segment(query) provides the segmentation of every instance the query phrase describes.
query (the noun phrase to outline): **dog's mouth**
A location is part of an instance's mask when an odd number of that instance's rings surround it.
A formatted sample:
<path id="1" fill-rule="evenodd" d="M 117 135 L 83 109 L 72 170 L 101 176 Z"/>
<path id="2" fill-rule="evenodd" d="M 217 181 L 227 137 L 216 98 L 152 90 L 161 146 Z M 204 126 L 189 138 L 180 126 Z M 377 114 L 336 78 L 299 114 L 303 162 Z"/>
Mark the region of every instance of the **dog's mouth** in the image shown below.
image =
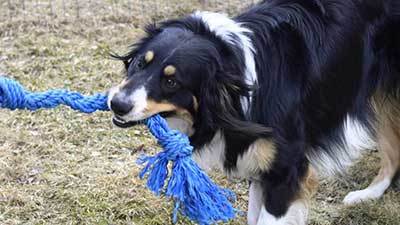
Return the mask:
<path id="1" fill-rule="evenodd" d="M 118 127 L 123 128 L 127 128 L 132 127 L 138 125 L 144 124 L 145 119 L 141 120 L 133 121 L 125 121 L 125 120 L 121 118 L 116 115 L 114 115 L 114 116 L 112 119 L 113 124 L 117 126 Z M 166 118 L 175 114 L 172 112 L 163 112 L 159 113 L 163 118 Z"/>
<path id="2" fill-rule="evenodd" d="M 113 124 L 117 126 L 118 127 L 123 128 L 127 128 L 135 126 L 141 124 L 143 124 L 143 120 L 133 121 L 124 121 L 123 119 L 119 118 L 116 116 L 115 115 L 112 119 Z"/>

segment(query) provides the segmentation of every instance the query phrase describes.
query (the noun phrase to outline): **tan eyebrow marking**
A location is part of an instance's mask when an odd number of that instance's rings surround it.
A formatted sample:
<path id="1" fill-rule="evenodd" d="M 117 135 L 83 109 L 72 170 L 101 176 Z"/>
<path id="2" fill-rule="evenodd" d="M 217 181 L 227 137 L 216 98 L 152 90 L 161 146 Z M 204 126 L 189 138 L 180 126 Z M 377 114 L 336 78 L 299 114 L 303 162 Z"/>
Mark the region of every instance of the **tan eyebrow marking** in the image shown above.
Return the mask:
<path id="1" fill-rule="evenodd" d="M 150 63 L 154 58 L 154 52 L 150 50 L 151 51 L 147 51 L 145 55 L 145 59 L 146 63 Z"/>
<path id="2" fill-rule="evenodd" d="M 176 72 L 176 68 L 174 66 L 170 65 L 166 66 L 164 69 L 164 73 L 166 76 L 170 76 L 175 74 Z"/>

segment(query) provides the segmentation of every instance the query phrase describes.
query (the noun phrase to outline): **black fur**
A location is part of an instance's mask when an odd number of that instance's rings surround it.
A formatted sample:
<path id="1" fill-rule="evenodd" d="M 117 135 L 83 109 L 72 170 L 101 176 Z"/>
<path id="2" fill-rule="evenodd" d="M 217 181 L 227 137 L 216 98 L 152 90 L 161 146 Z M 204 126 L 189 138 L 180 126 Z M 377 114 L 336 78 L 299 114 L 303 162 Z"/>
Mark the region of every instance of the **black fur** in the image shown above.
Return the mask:
<path id="1" fill-rule="evenodd" d="M 378 91 L 399 100 L 400 74 L 400 3 L 396 0 L 266 0 L 233 19 L 253 32 L 249 36 L 256 50 L 255 58 L 258 81 L 253 87 L 245 83 L 245 57 L 240 45 L 228 42 L 215 35 L 199 18 L 189 17 L 167 21 L 158 26 L 148 29 L 148 36 L 144 39 L 128 54 L 119 58 L 127 62 L 129 75 L 135 84 L 127 87 L 131 89 L 145 81 L 141 77 L 150 74 L 159 74 L 147 85 L 151 88 L 150 97 L 158 101 L 166 100 L 188 110 L 193 115 L 195 132 L 190 138 L 197 150 L 211 141 L 218 129 L 223 132 L 226 143 L 224 167 L 228 170 L 236 170 L 236 161 L 257 138 L 268 138 L 276 144 L 277 157 L 269 171 L 260 171 L 261 181 L 264 188 L 265 204 L 268 211 L 276 216 L 282 216 L 287 210 L 290 203 L 298 193 L 301 181 L 307 170 L 309 162 L 306 156 L 318 156 L 323 152 L 335 159 L 337 154 L 335 146 L 343 145 L 343 123 L 348 115 L 357 120 L 373 132 L 372 125 L 374 118 L 370 103 L 371 96 Z M 179 69 L 176 78 L 180 84 L 179 89 L 169 92 L 160 87 L 160 80 L 164 79 L 161 73 L 166 58 Z M 149 49 L 156 50 L 156 61 L 141 71 L 132 70 L 136 57 Z M 252 99 L 249 115 L 242 110 L 241 98 L 248 98 L 251 91 Z M 193 110 L 192 95 L 199 100 L 199 110 Z M 174 57 L 168 58 L 172 52 Z"/>

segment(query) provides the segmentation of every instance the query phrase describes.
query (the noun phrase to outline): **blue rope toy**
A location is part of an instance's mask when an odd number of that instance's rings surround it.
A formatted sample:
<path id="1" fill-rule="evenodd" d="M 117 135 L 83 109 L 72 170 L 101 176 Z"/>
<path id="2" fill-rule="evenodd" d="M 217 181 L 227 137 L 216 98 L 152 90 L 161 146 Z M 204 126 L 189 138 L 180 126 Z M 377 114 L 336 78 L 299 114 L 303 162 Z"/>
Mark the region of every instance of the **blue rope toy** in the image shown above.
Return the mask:
<path id="1" fill-rule="evenodd" d="M 232 207 L 230 200 L 234 199 L 234 194 L 230 191 L 222 188 L 213 183 L 211 179 L 203 172 L 191 157 L 193 149 L 187 136 L 175 130 L 170 130 L 165 120 L 159 114 L 147 119 L 146 123 L 150 131 L 157 139 L 163 150 L 154 156 L 144 156 L 140 158 L 138 163 L 145 165 L 140 174 L 142 180 L 147 174 L 147 187 L 157 195 L 162 194 L 175 200 L 175 207 L 173 211 L 173 222 L 176 223 L 178 213 L 188 217 L 195 222 L 202 224 L 212 224 L 222 221 L 226 222 L 235 217 L 236 209 Z M 53 108 L 59 105 L 66 105 L 75 110 L 87 113 L 92 113 L 98 110 L 104 111 L 108 111 L 107 98 L 106 94 L 97 94 L 89 96 L 85 96 L 79 93 L 66 90 L 51 90 L 44 92 L 30 92 L 25 90 L 18 82 L 0 75 L 0 108 L 7 108 L 13 110 L 18 109 L 37 110 L 41 108 Z M 172 164 L 172 169 L 170 174 L 167 167 L 170 161 Z"/>

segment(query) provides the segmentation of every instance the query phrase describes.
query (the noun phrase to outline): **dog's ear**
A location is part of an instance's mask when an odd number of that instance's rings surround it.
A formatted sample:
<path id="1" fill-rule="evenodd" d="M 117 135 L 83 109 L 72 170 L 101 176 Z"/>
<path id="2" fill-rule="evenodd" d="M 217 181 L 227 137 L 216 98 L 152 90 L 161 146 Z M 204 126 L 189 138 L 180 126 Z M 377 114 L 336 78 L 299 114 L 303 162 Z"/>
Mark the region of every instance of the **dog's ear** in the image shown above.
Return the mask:
<path id="1" fill-rule="evenodd" d="M 130 46 L 130 50 L 126 54 L 122 55 L 118 55 L 120 54 L 114 52 L 110 52 L 109 55 L 114 59 L 120 60 L 124 63 L 125 69 L 129 69 L 128 68 L 132 59 L 135 58 L 139 51 L 142 46 L 144 46 L 152 39 L 162 31 L 163 30 L 154 23 L 153 23 L 146 25 L 144 29 L 146 35 L 138 41 Z"/>
<path id="2" fill-rule="evenodd" d="M 242 134 L 247 136 L 256 138 L 261 137 L 267 137 L 271 135 L 271 129 L 256 123 L 247 120 L 245 116 L 245 112 L 243 112 L 241 98 L 249 98 L 249 91 L 252 89 L 239 77 L 220 72 L 215 76 L 210 78 L 203 83 L 201 93 L 199 108 L 200 117 L 206 118 L 210 121 L 203 121 L 206 123 L 210 123 L 211 128 L 214 130 L 219 129 Z"/>

